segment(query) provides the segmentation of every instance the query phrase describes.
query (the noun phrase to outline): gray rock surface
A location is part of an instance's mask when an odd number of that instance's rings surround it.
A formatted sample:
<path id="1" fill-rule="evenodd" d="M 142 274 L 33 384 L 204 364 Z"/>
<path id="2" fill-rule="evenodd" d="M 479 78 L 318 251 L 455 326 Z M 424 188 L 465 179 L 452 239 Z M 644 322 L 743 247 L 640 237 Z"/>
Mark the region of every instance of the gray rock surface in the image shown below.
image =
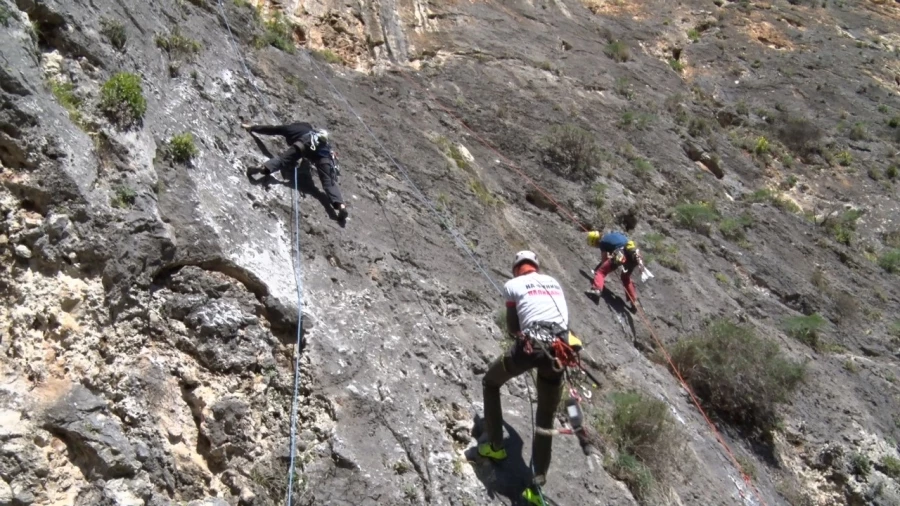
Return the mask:
<path id="1" fill-rule="evenodd" d="M 133 476 L 140 468 L 133 448 L 117 420 L 106 412 L 106 402 L 83 387 L 76 386 L 54 406 L 47 410 L 44 427 L 65 442 L 73 460 L 86 476 L 94 478 L 101 477 L 117 478 Z"/>
<path id="2" fill-rule="evenodd" d="M 807 380 L 780 410 L 782 421 L 772 441 L 762 441 L 716 419 L 723 438 L 754 474 L 754 486 L 767 505 L 896 504 L 900 486 L 885 463 L 900 456 L 897 317 L 900 285 L 876 260 L 898 242 L 897 129 L 889 123 L 898 112 L 897 9 L 891 2 L 647 2 L 591 1 L 517 2 L 254 2 L 220 1 L 0 0 L 0 413 L 0 505 L 281 505 L 286 492 L 297 315 L 291 182 L 280 175 L 266 182 L 247 181 L 244 170 L 285 147 L 277 138 L 250 137 L 239 125 L 307 119 L 332 130 L 343 166 L 341 186 L 352 212 L 348 224 L 336 223 L 320 190 L 301 172 L 299 235 L 304 318 L 296 445 L 295 504 L 514 504 L 528 476 L 533 391 L 522 378 L 502 390 L 511 459 L 499 466 L 465 460 L 474 419 L 481 414 L 481 374 L 506 344 L 495 319 L 503 301 L 492 285 L 505 282 L 514 251 L 532 248 L 567 291 L 573 329 L 586 341 L 585 360 L 601 379 L 586 407 L 591 417 L 609 414 L 611 393 L 639 390 L 668 404 L 684 452 L 651 499 L 628 487 L 609 447 L 600 459 L 586 460 L 574 438 L 558 436 L 546 492 L 556 505 L 757 505 L 695 406 L 659 358 L 657 338 L 669 348 L 714 317 L 734 315 L 808 367 Z M 650 254 L 654 280 L 638 286 L 648 321 L 630 315 L 615 296 L 597 305 L 581 294 L 597 257 L 568 213 L 587 228 L 626 228 Z M 143 119 L 125 128 L 101 111 L 103 82 L 121 71 L 137 74 L 147 106 Z M 599 158 L 582 171 L 552 164 L 545 147 L 552 126 L 569 124 L 592 132 Z M 679 225 L 672 208 L 696 201 L 714 202 L 723 218 L 745 218 L 741 238 L 727 237 L 722 221 L 692 228 Z M 828 320 L 817 349 L 785 334 L 784 319 L 816 312 Z M 297 51 L 283 52 L 264 23 L 273 8 L 287 13 Z M 190 132 L 197 152 L 188 163 L 174 160 L 170 139 Z M 866 211 L 849 229 L 822 224 L 847 205 Z M 543 194 L 500 159 L 507 157 L 553 198 Z M 821 132 L 797 131 L 793 118 L 809 118 Z M 626 62 L 611 58 L 616 40 L 629 50 Z M 748 198 L 763 187 L 777 198 Z M 654 235 L 666 248 L 649 252 Z"/>

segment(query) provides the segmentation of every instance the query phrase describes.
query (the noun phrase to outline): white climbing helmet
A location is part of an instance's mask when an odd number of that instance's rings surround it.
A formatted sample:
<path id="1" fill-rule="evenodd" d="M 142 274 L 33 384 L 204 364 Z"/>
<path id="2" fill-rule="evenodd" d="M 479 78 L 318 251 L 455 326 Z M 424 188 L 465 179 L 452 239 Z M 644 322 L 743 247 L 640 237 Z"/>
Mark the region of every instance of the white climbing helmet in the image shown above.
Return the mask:
<path id="1" fill-rule="evenodd" d="M 323 129 L 317 129 L 316 132 L 317 137 L 326 141 L 328 141 L 329 137 L 329 133 L 327 130 Z"/>
<path id="2" fill-rule="evenodd" d="M 537 267 L 539 267 L 539 262 L 535 253 L 527 250 L 524 250 L 517 253 L 512 267 L 513 271 L 522 263 L 527 261 L 533 263 Z"/>

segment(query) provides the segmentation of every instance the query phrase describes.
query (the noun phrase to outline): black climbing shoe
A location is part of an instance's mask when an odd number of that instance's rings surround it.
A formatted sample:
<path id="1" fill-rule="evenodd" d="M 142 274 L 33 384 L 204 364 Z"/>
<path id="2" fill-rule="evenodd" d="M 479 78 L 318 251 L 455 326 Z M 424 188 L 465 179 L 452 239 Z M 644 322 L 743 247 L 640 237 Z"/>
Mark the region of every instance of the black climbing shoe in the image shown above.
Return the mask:
<path id="1" fill-rule="evenodd" d="M 268 168 L 264 167 L 249 167 L 246 172 L 248 177 L 253 177 L 251 176 L 262 173 L 265 176 L 270 176 L 271 172 Z"/>

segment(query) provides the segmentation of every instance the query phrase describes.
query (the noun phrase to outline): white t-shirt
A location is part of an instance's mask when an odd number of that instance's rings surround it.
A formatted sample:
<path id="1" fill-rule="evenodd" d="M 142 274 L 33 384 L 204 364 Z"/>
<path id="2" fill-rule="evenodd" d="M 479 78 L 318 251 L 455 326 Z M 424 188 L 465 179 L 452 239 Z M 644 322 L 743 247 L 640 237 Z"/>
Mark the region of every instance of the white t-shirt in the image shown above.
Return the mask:
<path id="1" fill-rule="evenodd" d="M 553 322 L 561 324 L 564 328 L 568 328 L 568 311 L 563 291 L 560 285 L 554 278 L 535 272 L 514 278 L 505 283 L 504 290 L 507 308 L 514 308 L 517 312 L 521 328 L 525 330 L 532 322 Z"/>

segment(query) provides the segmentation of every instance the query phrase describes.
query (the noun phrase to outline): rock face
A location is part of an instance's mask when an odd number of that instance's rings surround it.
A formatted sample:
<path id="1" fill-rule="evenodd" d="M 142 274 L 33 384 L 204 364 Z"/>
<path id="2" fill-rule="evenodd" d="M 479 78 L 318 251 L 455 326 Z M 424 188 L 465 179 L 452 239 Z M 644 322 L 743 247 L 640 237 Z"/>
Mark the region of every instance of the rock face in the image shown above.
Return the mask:
<path id="1" fill-rule="evenodd" d="M 292 504 L 504 504 L 516 501 L 530 475 L 532 385 L 523 376 L 502 389 L 510 458 L 500 465 L 465 460 L 482 410 L 481 375 L 507 344 L 498 323 L 499 293 L 516 250 L 531 248 L 565 288 L 573 330 L 585 340 L 584 360 L 601 380 L 584 402 L 593 428 L 607 432 L 616 393 L 639 391 L 663 403 L 676 426 L 677 460 L 648 476 L 630 468 L 611 440 L 599 442 L 604 456 L 585 458 L 574 437 L 555 437 L 553 465 L 544 491 L 555 504 L 814 505 L 900 505 L 900 368 L 900 228 L 897 196 L 900 106 L 900 4 L 893 2 L 574 1 L 493 3 L 236 1 L 2 0 L 0 6 L 0 363 L 0 505 L 282 505 L 287 494 L 296 335 L 302 332 Z M 779 427 L 765 438 L 712 417 L 754 485 L 748 487 L 660 354 L 722 316 L 744 323 L 806 368 L 806 381 L 779 408 Z M 330 129 L 343 167 L 340 182 L 352 219 L 341 225 L 305 165 L 300 167 L 295 221 L 292 173 L 249 181 L 244 171 L 285 147 L 279 139 L 247 135 L 241 123 L 271 124 L 303 119 Z M 583 229 L 626 229 L 644 249 L 654 278 L 638 285 L 646 318 L 630 314 L 617 295 L 597 305 L 582 294 L 599 254 L 585 245 Z M 818 313 L 824 322 L 810 334 L 786 331 L 785 320 Z M 606 283 L 612 293 L 623 293 L 616 276 Z"/>
<path id="2" fill-rule="evenodd" d="M 84 387 L 79 385 L 73 388 L 59 403 L 48 410 L 44 427 L 65 442 L 73 460 L 87 477 L 95 478 L 99 477 L 120 478 L 133 476 L 140 467 L 136 459 L 135 452 L 116 419 L 105 413 L 105 402 L 100 398 L 92 394 Z"/>

